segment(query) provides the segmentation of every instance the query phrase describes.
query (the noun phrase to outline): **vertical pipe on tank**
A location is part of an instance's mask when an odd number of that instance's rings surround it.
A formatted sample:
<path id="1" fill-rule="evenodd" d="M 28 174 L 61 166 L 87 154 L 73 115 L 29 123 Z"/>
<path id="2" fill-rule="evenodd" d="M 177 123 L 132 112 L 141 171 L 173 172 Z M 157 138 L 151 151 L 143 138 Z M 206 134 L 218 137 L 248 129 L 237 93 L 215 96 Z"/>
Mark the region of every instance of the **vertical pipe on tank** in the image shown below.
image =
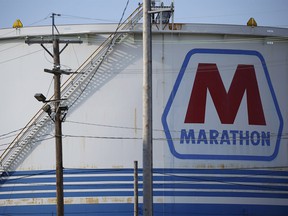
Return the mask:
<path id="1" fill-rule="evenodd" d="M 143 216 L 152 216 L 153 212 L 152 175 L 152 170 L 153 166 L 152 164 L 153 160 L 152 153 L 152 95 L 152 53 L 151 30 L 151 14 L 149 13 L 151 10 L 151 0 L 143 0 L 143 136 L 143 197 Z"/>
<path id="2" fill-rule="evenodd" d="M 134 216 L 138 216 L 138 161 L 134 161 Z"/>

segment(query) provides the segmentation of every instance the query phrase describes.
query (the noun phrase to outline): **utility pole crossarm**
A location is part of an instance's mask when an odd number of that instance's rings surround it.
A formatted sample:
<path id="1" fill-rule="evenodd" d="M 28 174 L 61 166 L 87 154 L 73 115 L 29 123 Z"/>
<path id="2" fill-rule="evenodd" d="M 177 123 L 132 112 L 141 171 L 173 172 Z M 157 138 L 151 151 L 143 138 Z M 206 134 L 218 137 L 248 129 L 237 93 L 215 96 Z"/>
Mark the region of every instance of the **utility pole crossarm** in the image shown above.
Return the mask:
<path id="1" fill-rule="evenodd" d="M 29 37 L 25 39 L 25 43 L 29 45 L 32 44 L 53 44 L 54 39 L 30 39 Z M 81 44 L 84 42 L 80 40 L 64 40 L 58 39 L 60 45 L 62 43 L 69 44 L 73 43 L 74 44 Z"/>
<path id="2" fill-rule="evenodd" d="M 34 44 L 40 44 L 45 51 L 53 58 L 54 58 L 54 55 L 43 45 L 46 44 L 53 44 L 53 42 L 55 39 L 30 39 L 28 36 L 25 40 L 25 43 L 29 45 Z M 66 45 L 59 51 L 59 55 L 63 52 L 68 45 L 72 43 L 73 44 L 81 44 L 84 42 L 80 40 L 65 40 L 57 39 L 58 40 L 58 44 L 60 44 L 62 43 Z"/>

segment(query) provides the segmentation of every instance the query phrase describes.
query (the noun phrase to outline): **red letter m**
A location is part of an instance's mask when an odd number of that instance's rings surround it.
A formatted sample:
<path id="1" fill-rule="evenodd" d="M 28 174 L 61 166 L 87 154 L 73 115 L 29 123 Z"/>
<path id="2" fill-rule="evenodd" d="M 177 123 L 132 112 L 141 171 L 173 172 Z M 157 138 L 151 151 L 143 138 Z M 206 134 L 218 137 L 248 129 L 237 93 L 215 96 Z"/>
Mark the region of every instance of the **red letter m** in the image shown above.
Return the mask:
<path id="1" fill-rule="evenodd" d="M 229 89 L 228 94 L 226 91 L 216 64 L 208 64 L 200 63 L 197 70 L 193 87 L 185 119 L 185 123 L 204 123 L 205 117 L 207 90 L 209 90 L 212 99 L 219 117 L 222 124 L 233 124 L 245 91 L 246 91 L 248 116 L 249 125 L 266 125 L 263 109 L 260 97 L 259 90 L 254 67 L 253 65 L 238 65 Z"/>

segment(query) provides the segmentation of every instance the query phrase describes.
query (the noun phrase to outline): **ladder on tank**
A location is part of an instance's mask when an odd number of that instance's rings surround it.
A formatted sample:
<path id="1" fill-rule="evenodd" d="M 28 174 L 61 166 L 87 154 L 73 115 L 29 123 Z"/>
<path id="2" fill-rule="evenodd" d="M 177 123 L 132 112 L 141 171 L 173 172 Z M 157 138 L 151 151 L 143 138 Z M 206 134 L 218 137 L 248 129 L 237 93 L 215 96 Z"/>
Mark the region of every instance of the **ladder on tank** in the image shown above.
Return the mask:
<path id="1" fill-rule="evenodd" d="M 118 26 L 117 30 L 106 39 L 94 52 L 80 67 L 77 71 L 78 73 L 74 73 L 61 87 L 61 94 L 63 99 L 65 99 L 61 105 L 67 106 L 72 109 L 77 103 L 81 102 L 81 99 L 85 97 L 85 92 L 86 88 L 89 88 L 89 84 L 93 81 L 95 83 L 101 83 L 105 72 L 104 70 L 99 70 L 100 66 L 105 66 L 105 59 L 112 52 L 115 45 L 120 43 L 125 39 L 128 34 L 125 30 L 131 30 L 140 21 L 143 16 L 143 10 L 141 3 L 138 8 L 121 24 Z M 14 166 L 20 163 L 37 143 L 43 141 L 43 137 L 47 137 L 47 133 L 50 131 L 54 124 L 46 112 L 41 109 L 37 113 L 17 136 L 1 155 L 0 162 L 0 177 L 8 176 L 10 171 L 13 171 Z"/>

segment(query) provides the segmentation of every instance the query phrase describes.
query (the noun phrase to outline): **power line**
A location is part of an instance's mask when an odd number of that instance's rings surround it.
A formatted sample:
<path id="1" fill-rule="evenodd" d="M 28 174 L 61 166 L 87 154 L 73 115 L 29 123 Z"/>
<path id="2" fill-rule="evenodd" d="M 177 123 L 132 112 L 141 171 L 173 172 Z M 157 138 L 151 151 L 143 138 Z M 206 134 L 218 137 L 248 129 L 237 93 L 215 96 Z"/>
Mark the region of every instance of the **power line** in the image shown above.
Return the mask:
<path id="1" fill-rule="evenodd" d="M 7 138 L 5 136 L 9 135 L 15 132 L 15 133 L 23 130 L 30 127 L 32 128 L 34 126 L 38 124 L 38 122 L 34 123 L 30 125 L 27 125 L 24 127 L 14 130 L 11 131 L 0 135 L 0 137 L 5 137 L 1 139 L 3 139 Z"/>
<path id="2" fill-rule="evenodd" d="M 103 56 L 103 58 L 104 60 L 109 52 L 109 49 L 111 46 L 113 42 L 114 38 L 115 38 L 120 26 L 125 13 L 129 3 L 129 0 L 127 0 L 125 7 L 122 13 L 122 15 L 120 19 L 117 27 L 114 33 L 112 38 L 110 39 L 111 41 L 108 48 L 107 47 L 106 51 Z M 93 79 L 101 65 L 102 65 L 103 61 L 102 60 L 94 71 L 92 75 L 89 79 L 85 86 L 84 87 L 81 91 L 81 92 L 76 98 L 70 105 L 69 108 L 73 106 L 79 99 L 81 96 L 85 91 Z"/>
<path id="3" fill-rule="evenodd" d="M 88 20 L 97 21 L 110 22 L 114 22 L 117 20 L 103 19 L 88 17 L 76 16 L 74 15 L 62 14 L 61 18 L 74 19 Z"/>
<path id="4" fill-rule="evenodd" d="M 49 18 L 50 18 L 50 17 L 52 13 L 49 13 L 47 16 L 42 19 L 39 20 L 32 23 L 28 25 L 27 26 L 27 27 L 34 26 L 34 25 L 46 20 Z"/>
<path id="5" fill-rule="evenodd" d="M 133 127 L 116 125 L 108 124 L 104 124 L 88 122 L 75 121 L 71 120 L 67 120 L 64 122 L 68 123 L 85 125 L 90 126 L 101 127 L 105 127 L 118 129 L 137 130 L 142 130 L 142 128 L 138 127 L 137 128 Z M 8 137 L 4 137 L 9 135 L 15 133 L 24 129 L 31 126 L 27 126 L 27 127 L 22 128 L 5 133 L 1 135 L 0 134 L 0 139 L 4 139 Z M 102 139 L 100 138 L 107 139 L 116 139 L 117 137 L 97 136 L 95 135 L 87 135 L 87 138 L 93 138 Z M 282 133 L 281 137 L 279 138 L 283 139 L 287 139 L 288 137 L 288 133 Z M 85 137 L 85 135 L 65 135 L 63 136 L 70 137 Z M 118 137 L 119 139 L 137 139 L 139 138 L 131 137 Z M 153 129 L 153 131 L 158 132 L 165 132 L 165 130 L 163 129 Z M 278 137 L 278 133 L 270 133 L 270 137 Z M 161 137 L 158 138 L 153 138 L 156 140 L 167 140 L 167 138 Z M 174 130 L 170 131 L 170 132 L 175 133 L 179 133 L 182 131 Z M 200 131 L 193 131 L 196 135 L 200 133 Z M 8 145 L 11 143 L 7 143 L 5 144 L 0 144 L 0 146 Z M 179 140 L 179 138 L 172 138 L 172 140 Z M 210 133 L 206 131 L 205 130 L 205 134 L 207 135 Z M 234 137 L 232 136 L 227 137 L 231 139 Z M 219 136 L 221 136 L 222 132 L 219 132 Z M 37 125 L 37 123 L 34 124 Z M 206 140 L 209 141 L 209 139 Z M 45 136 L 47 135 L 42 135 Z"/>
<path id="6" fill-rule="evenodd" d="M 38 49 L 40 50 L 37 50 L 27 54 L 21 55 L 17 57 L 6 60 L 0 62 L 0 64 L 6 63 L 14 60 L 28 56 L 36 53 L 42 51 L 42 49 Z"/>
<path id="7" fill-rule="evenodd" d="M 91 135 L 63 134 L 62 137 L 65 138 L 81 138 L 94 139 L 113 140 L 139 140 L 143 139 L 141 137 L 127 136 L 109 136 Z M 33 139 L 26 144 L 27 145 L 32 144 L 30 143 L 40 142 L 54 138 L 54 135 L 48 134 L 46 134 L 36 138 L 38 138 L 45 137 L 49 135 L 53 136 L 48 138 L 43 139 L 39 139 L 33 140 Z M 168 139 L 165 137 L 154 137 L 153 140 L 156 141 L 167 141 L 171 140 L 176 141 L 181 139 L 179 138 L 180 137 Z M 228 137 L 228 139 L 230 139 L 234 141 L 238 141 L 240 140 L 239 138 L 235 139 L 232 138 L 234 137 Z M 8 148 L 9 149 L 16 148 L 20 146 L 16 144 L 15 146 Z M 208 142 L 211 141 L 215 141 L 215 139 L 211 140 L 208 138 L 204 140 Z M 287 134 L 286 134 L 284 138 L 280 138 L 283 140 L 288 139 Z M 3 143 L 5 144 L 0 144 L 0 146 L 3 146 L 11 144 L 9 143 Z M 272 138 L 275 137 L 279 138 L 278 137 L 277 135 L 273 135 Z M 0 149 L 0 151 L 7 149 L 7 148 L 3 149 Z M 230 145 L 229 143 L 229 146 L 236 146 L 234 145 Z M 221 145 L 225 145 L 223 144 L 218 144 Z M 203 141 L 202 139 L 201 142 Z"/>
<path id="8" fill-rule="evenodd" d="M 10 134 L 15 133 L 24 129 L 26 127 L 18 129 L 5 133 L 0 135 L 1 139 L 4 139 L 7 137 L 5 136 L 12 135 Z M 5 138 L 3 138 L 3 137 L 4 137 Z"/>
<path id="9" fill-rule="evenodd" d="M 47 138 L 39 139 L 33 139 L 28 142 L 25 144 L 26 146 L 32 144 L 33 142 L 33 144 L 42 142 L 43 141 L 49 140 L 54 138 L 55 137 L 54 135 L 52 136 Z M 11 147 L 6 148 L 2 149 L 0 149 L 0 151 L 3 151 L 12 149 L 16 148 L 21 147 L 18 143 L 16 144 Z M 9 145 L 12 143 L 8 143 L 6 144 L 1 144 L 0 146 Z M 43 135 L 40 137 L 39 138 L 48 136 L 49 135 L 51 134 L 45 134 L 47 135 Z"/>
<path id="10" fill-rule="evenodd" d="M 24 26 L 29 27 L 31 27 L 36 24 L 45 20 L 50 17 L 49 16 L 48 14 L 45 18 L 39 20 L 27 25 Z M 15 32 L 16 32 L 16 29 L 14 29 L 10 31 L 1 35 L 0 36 L 1 37 L 6 36 Z M 4 39 L 2 38 L 0 38 L 0 39 Z"/>
<path id="11" fill-rule="evenodd" d="M 68 120 L 65 122 L 69 123 L 86 125 L 88 126 L 105 127 L 118 129 L 137 130 L 142 130 L 142 128 L 136 127 L 138 128 L 133 127 L 123 126 L 111 125 L 95 123 L 82 122 L 76 121 L 72 121 Z M 273 137 L 284 139 L 288 139 L 288 133 L 282 133 L 281 137 L 280 138 L 276 132 L 274 133 L 270 133 L 270 138 L 275 138 Z M 165 130 L 163 129 L 153 129 L 154 132 L 165 132 Z M 168 139 L 166 138 L 161 137 L 159 138 L 154 138 L 154 140 L 164 140 L 168 141 Z M 238 141 L 241 139 L 239 138 L 236 139 L 232 136 L 228 136 L 229 139 L 234 139 L 232 140 Z M 174 133 L 179 133 L 182 131 L 180 130 L 172 130 L 169 132 Z M 200 133 L 200 131 L 194 131 L 195 137 Z M 210 132 L 205 130 L 205 134 L 208 136 Z M 179 138 L 173 138 L 170 140 L 178 140 L 181 138 L 177 137 Z M 221 137 L 222 133 L 220 131 L 218 135 Z M 101 136 L 97 137 L 96 135 L 95 138 L 99 138 L 99 140 Z M 211 140 L 207 138 L 207 141 L 211 141 Z M 203 131 L 201 131 L 201 135 L 202 133 L 203 135 Z M 90 136 L 91 139 L 94 136 Z"/>
<path id="12" fill-rule="evenodd" d="M 105 127 L 112 128 L 118 128 L 123 129 L 136 130 L 134 129 L 138 130 L 142 130 L 142 128 L 136 127 L 138 128 L 126 126 L 120 126 L 112 125 L 104 124 L 84 122 L 70 120 L 66 120 L 67 123 L 79 124 L 91 126 Z M 163 130 L 158 130 L 161 131 Z"/>
<path id="13" fill-rule="evenodd" d="M 101 136 L 85 135 L 74 135 L 64 134 L 63 137 L 76 138 L 84 138 L 97 139 L 101 139 L 118 140 L 142 140 L 142 138 L 140 137 L 131 137 L 115 136 Z"/>
<path id="14" fill-rule="evenodd" d="M 0 52 L 4 52 L 11 49 L 15 48 L 23 44 L 19 43 L 17 44 L 12 46 L 4 49 L 0 50 Z M 2 47 L 4 45 L 3 43 Z"/>

